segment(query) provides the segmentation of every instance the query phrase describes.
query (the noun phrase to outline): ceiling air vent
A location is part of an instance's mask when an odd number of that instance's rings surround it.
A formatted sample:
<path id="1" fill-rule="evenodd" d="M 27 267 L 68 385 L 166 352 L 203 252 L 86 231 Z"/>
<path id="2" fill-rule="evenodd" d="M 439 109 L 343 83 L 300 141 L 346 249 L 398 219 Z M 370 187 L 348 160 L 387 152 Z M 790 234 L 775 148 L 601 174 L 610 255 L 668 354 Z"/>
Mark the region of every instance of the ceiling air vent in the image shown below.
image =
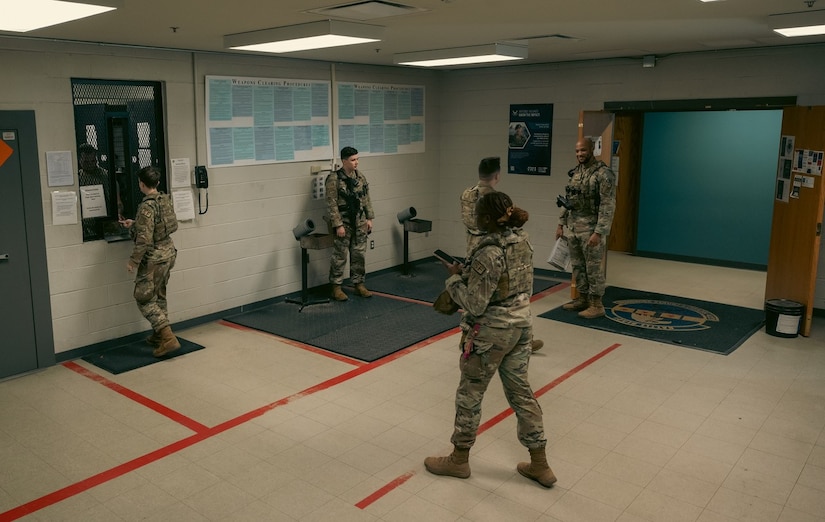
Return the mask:
<path id="1" fill-rule="evenodd" d="M 369 0 L 347 4 L 310 10 L 305 12 L 319 14 L 326 17 L 355 20 L 363 21 L 402 15 L 425 11 L 424 9 L 408 6 L 401 4 L 379 0 Z"/>
<path id="2" fill-rule="evenodd" d="M 548 34 L 544 35 L 538 35 L 523 37 L 519 39 L 526 40 L 542 40 L 546 39 L 548 40 L 552 39 L 561 40 L 572 40 L 576 41 L 581 39 L 579 38 L 562 34 Z"/>

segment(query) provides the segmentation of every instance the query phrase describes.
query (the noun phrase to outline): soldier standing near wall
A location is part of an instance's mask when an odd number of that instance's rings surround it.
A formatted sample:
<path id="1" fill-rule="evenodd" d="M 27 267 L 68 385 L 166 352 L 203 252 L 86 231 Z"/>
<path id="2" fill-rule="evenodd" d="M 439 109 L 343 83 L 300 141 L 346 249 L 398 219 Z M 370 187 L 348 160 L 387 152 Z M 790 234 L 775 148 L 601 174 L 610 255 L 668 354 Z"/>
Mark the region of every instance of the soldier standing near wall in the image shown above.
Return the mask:
<path id="1" fill-rule="evenodd" d="M 594 143 L 590 138 L 577 141 L 575 150 L 578 164 L 572 171 L 566 190 L 568 206 L 561 214 L 555 237 L 559 238 L 565 234 L 564 226 L 569 231 L 566 235 L 569 246 L 572 267 L 579 296 L 574 300 L 562 305 L 565 310 L 578 311 L 580 317 L 590 319 L 604 316 L 605 312 L 602 300 L 605 287 L 605 277 L 602 265 L 606 247 L 606 237 L 610 231 L 615 210 L 616 190 L 614 173 L 603 161 L 594 159 Z"/>
<path id="2" fill-rule="evenodd" d="M 152 326 L 154 332 L 146 341 L 155 347 L 152 355 L 160 357 L 181 347 L 180 343 L 172 331 L 168 317 L 166 290 L 171 270 L 174 266 L 177 252 L 170 235 L 177 230 L 178 225 L 171 198 L 157 190 L 161 175 L 159 169 L 152 167 L 145 167 L 138 172 L 139 187 L 144 196 L 137 210 L 135 220 L 127 219 L 122 220 L 121 224 L 128 229 L 135 244 L 126 268 L 130 273 L 137 269 L 134 292 L 134 297 L 142 314 Z"/>
<path id="3" fill-rule="evenodd" d="M 349 251 L 350 269 L 350 278 L 358 295 L 367 299 L 372 295 L 365 285 L 365 258 L 368 234 L 372 232 L 373 209 L 369 194 L 369 187 L 366 178 L 357 168 L 359 159 L 357 150 L 352 147 L 344 147 L 341 151 L 342 168 L 328 176 L 325 184 L 329 219 L 333 232 L 333 251 L 330 264 L 329 281 L 332 286 L 332 299 L 343 302 L 348 299 L 342 288 L 344 269 Z"/>

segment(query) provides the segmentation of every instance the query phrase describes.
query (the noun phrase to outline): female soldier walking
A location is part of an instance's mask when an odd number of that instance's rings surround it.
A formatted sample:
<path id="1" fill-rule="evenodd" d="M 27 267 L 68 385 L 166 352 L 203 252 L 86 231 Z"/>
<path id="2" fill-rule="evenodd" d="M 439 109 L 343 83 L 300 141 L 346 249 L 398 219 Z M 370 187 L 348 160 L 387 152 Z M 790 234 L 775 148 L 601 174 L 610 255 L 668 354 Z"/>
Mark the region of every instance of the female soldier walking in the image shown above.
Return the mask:
<path id="1" fill-rule="evenodd" d="M 455 449 L 449 456 L 425 458 L 426 470 L 434 474 L 465 478 L 470 477 L 469 452 L 475 441 L 480 421 L 483 396 L 492 377 L 498 370 L 507 400 L 517 416 L 517 433 L 520 443 L 529 449 L 531 461 L 517 464 L 518 472 L 548 488 L 557 481 L 546 460 L 542 412 L 527 379 L 527 371 L 531 352 L 532 316 L 530 307 L 533 273 L 532 248 L 522 227 L 528 218 L 527 212 L 514 206 L 509 196 L 501 192 L 490 192 L 481 197 L 476 206 L 478 228 L 487 233 L 471 254 L 468 268 L 458 264 L 446 265 L 451 274 L 446 283 L 447 292 L 464 311 L 461 321 L 462 335 L 460 364 L 461 376 L 456 395 L 455 429 L 451 439 Z"/>

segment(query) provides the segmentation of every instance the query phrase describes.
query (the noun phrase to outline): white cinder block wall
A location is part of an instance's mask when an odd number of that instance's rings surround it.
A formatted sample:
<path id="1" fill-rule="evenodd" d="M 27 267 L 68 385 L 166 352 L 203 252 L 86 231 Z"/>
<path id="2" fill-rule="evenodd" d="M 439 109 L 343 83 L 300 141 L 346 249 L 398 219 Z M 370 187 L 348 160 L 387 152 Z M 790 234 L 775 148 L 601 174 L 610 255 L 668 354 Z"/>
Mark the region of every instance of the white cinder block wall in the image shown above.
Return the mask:
<path id="1" fill-rule="evenodd" d="M 279 58 L 179 52 L 77 44 L 0 40 L 0 61 L 4 69 L 0 90 L 0 110 L 35 110 L 36 119 L 55 346 L 58 353 L 145 330 L 149 326 L 139 313 L 132 298 L 133 280 L 124 267 L 132 246 L 127 242 L 108 244 L 102 241 L 83 243 L 80 225 L 53 226 L 44 152 L 76 149 L 70 78 L 163 81 L 168 158 L 189 158 L 191 165 L 207 164 L 204 123 L 205 75 L 216 75 L 331 80 L 334 71 L 330 64 Z M 209 210 L 191 222 L 182 222 L 174 237 L 179 253 L 169 286 L 170 316 L 175 323 L 292 292 L 301 289 L 301 250 L 290 231 L 309 216 L 322 231 L 325 202 L 312 199 L 310 165 L 329 165 L 332 157 L 324 161 L 210 169 Z M 426 153 L 364 157 L 360 165 L 369 179 L 376 216 L 374 233 L 375 249 L 367 252 L 368 273 L 402 263 L 402 231 L 395 214 L 403 208 L 414 206 L 422 219 L 438 220 L 438 165 L 439 151 L 437 73 L 399 68 L 381 68 L 338 64 L 334 70 L 337 81 L 424 85 L 426 89 Z M 327 281 L 330 250 L 310 252 L 309 285 L 318 285 Z M 434 235 L 410 234 L 410 260 L 428 256 L 437 245 Z M 77 185 L 59 190 L 77 190 Z"/>
<path id="2" fill-rule="evenodd" d="M 552 103 L 554 107 L 551 166 L 551 177 L 504 174 L 497 188 L 509 194 L 517 205 L 531 212 L 526 227 L 535 249 L 534 264 L 540 268 L 549 268 L 546 261 L 553 243 L 558 213 L 555 200 L 557 194 L 563 194 L 568 172 L 576 163 L 574 152 L 580 110 L 602 110 L 604 102 L 629 101 L 796 96 L 799 105 L 825 105 L 825 70 L 812 64 L 825 63 L 825 45 L 815 45 L 741 51 L 711 52 L 660 57 L 655 68 L 642 68 L 640 59 L 603 60 L 530 66 L 453 71 L 443 74 L 439 100 L 442 143 L 440 207 L 444 222 L 438 225 L 440 245 L 459 245 L 463 239 L 457 194 L 473 182 L 479 158 L 500 154 L 506 171 L 508 116 L 509 104 Z M 825 245 L 823 241 L 820 257 L 815 307 L 825 310 Z"/>
<path id="3" fill-rule="evenodd" d="M 800 105 L 825 105 L 825 78 L 817 65 L 825 60 L 825 45 L 660 57 L 654 69 L 643 69 L 638 60 L 611 60 L 442 72 L 336 64 L 278 58 L 182 52 L 8 39 L 0 39 L 0 59 L 4 73 L 0 88 L 0 110 L 34 110 L 36 114 L 43 206 L 56 352 L 62 352 L 148 329 L 132 300 L 132 279 L 125 270 L 130 243 L 83 242 L 80 225 L 52 226 L 51 205 L 46 177 L 45 152 L 76 149 L 70 78 L 87 78 L 161 81 L 165 89 L 168 158 L 189 158 L 192 165 L 206 164 L 204 117 L 204 77 L 209 75 L 320 79 L 418 85 L 426 86 L 426 153 L 363 157 L 360 166 L 369 177 L 377 217 L 372 238 L 377 246 L 367 254 L 368 273 L 402 263 L 402 230 L 394 215 L 401 209 L 414 205 L 420 218 L 433 220 L 433 234 L 411 234 L 410 259 L 426 258 L 436 246 L 459 254 L 465 248 L 457 195 L 475 181 L 479 158 L 499 154 L 506 165 L 508 105 L 522 103 L 554 103 L 551 177 L 505 175 L 500 187 L 532 214 L 527 227 L 536 248 L 535 265 L 542 268 L 549 252 L 558 210 L 553 202 L 567 180 L 564 174 L 573 164 L 579 110 L 600 110 L 605 101 L 778 96 L 796 95 Z M 325 204 L 311 199 L 310 162 L 210 169 L 209 212 L 182 224 L 174 238 L 180 252 L 168 291 L 172 322 L 184 321 L 301 289 L 300 250 L 290 230 L 307 216 L 321 224 Z M 310 286 L 326 282 L 329 251 L 310 251 Z M 816 307 L 825 308 L 825 270 L 821 270 Z"/>

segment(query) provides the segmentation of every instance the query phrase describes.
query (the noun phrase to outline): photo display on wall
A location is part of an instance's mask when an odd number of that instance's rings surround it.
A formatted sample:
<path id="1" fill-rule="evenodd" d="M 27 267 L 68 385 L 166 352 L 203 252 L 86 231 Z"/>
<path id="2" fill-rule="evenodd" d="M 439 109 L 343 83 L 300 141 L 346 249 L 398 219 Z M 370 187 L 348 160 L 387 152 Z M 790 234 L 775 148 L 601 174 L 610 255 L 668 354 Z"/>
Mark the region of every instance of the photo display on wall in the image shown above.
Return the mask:
<path id="1" fill-rule="evenodd" d="M 241 77 L 206 76 L 206 131 L 209 167 L 221 167 L 303 161 L 328 160 L 333 157 L 331 113 L 331 83 L 327 81 Z"/>
<path id="2" fill-rule="evenodd" d="M 425 151 L 425 90 L 423 86 L 417 86 L 365 83 L 346 83 L 340 82 L 336 84 L 337 90 L 337 149 L 347 146 L 355 147 L 361 156 L 388 154 L 420 153 Z"/>

